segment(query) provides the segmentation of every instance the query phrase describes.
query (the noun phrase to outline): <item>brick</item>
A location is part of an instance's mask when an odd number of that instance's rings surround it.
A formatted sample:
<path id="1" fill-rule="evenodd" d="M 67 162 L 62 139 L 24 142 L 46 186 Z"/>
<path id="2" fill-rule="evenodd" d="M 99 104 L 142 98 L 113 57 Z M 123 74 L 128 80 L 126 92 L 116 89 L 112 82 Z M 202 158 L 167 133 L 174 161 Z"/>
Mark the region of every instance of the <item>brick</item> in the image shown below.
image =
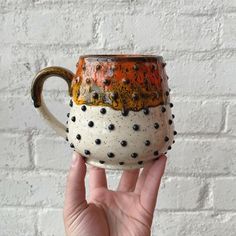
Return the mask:
<path id="1" fill-rule="evenodd" d="M 2 22 L 0 30 L 0 41 L 6 43 L 12 43 L 16 42 L 36 44 L 56 44 L 60 43 L 73 44 L 86 44 L 90 42 L 93 36 L 92 29 L 92 24 L 93 20 L 91 15 L 83 16 L 82 12 L 70 10 L 52 9 L 44 9 L 43 11 L 39 10 L 23 11 L 16 11 L 4 14 L 2 17 L 1 22 Z"/>
<path id="2" fill-rule="evenodd" d="M 0 190 L 1 188 L 0 197 L 1 200 L 0 205 L 3 206 L 26 206 L 49 207 L 62 207 L 64 202 L 64 196 L 66 177 L 62 175 L 54 175 L 50 174 L 46 175 L 41 174 L 33 173 L 24 174 L 19 172 L 15 172 L 11 175 L 5 173 L 1 173 L 0 180 Z"/>
<path id="3" fill-rule="evenodd" d="M 231 0 L 225 0 L 223 1 L 224 11 L 228 12 L 232 12 L 230 11 L 235 12 L 236 10 L 236 2 Z"/>
<path id="4" fill-rule="evenodd" d="M 4 208 L 0 209 L 0 236 L 29 236 L 36 235 L 35 227 L 36 221 L 36 214 L 35 210 L 30 209 L 26 209 L 14 208 L 16 209 L 10 208 Z"/>
<path id="5" fill-rule="evenodd" d="M 201 15 L 212 14 L 216 11 L 221 7 L 222 7 L 222 2 L 219 0 L 210 1 L 200 0 L 188 1 L 190 0 L 178 0 L 180 1 L 176 1 L 179 3 L 178 8 L 179 6 L 178 10 L 180 14 L 193 15 Z"/>
<path id="6" fill-rule="evenodd" d="M 196 212 L 171 213 L 163 212 L 157 212 L 153 222 L 153 226 L 152 235 L 165 236 L 181 235 L 182 236 L 194 236 L 198 235 L 205 236 L 220 236 L 225 235 L 230 236 L 234 236 L 236 231 L 236 213 L 220 213 L 216 214 L 209 212 L 204 213 Z"/>
<path id="7" fill-rule="evenodd" d="M 218 210 L 236 210 L 236 178 L 231 178 L 224 177 L 220 178 L 214 179 L 214 186 L 213 190 L 214 202 L 214 208 Z"/>
<path id="8" fill-rule="evenodd" d="M 236 48 L 236 31 L 235 27 L 236 23 L 236 14 L 225 14 L 223 20 L 223 27 L 222 31 L 223 31 L 221 39 L 222 41 L 222 47 L 225 48 Z"/>
<path id="9" fill-rule="evenodd" d="M 235 73 L 235 64 L 236 58 L 235 56 L 231 56 L 233 57 L 225 58 L 216 61 L 215 65 L 214 63 L 215 77 L 215 86 L 211 88 L 214 90 L 214 94 L 219 95 L 224 95 L 226 94 L 231 95 L 235 95 L 236 93 Z"/>
<path id="10" fill-rule="evenodd" d="M 176 116 L 175 121 L 175 126 L 176 130 L 180 133 L 219 133 L 222 123 L 222 103 L 219 101 L 192 101 L 178 101 L 174 102 L 173 112 Z"/>
<path id="11" fill-rule="evenodd" d="M 42 69 L 48 66 L 60 66 L 68 69 L 75 73 L 76 69 L 76 64 L 79 58 L 78 54 L 71 54 L 71 52 L 63 51 L 63 49 L 51 48 L 47 48 L 43 49 L 39 47 L 25 46 L 9 46 L 0 48 L 0 63 L 1 69 L 0 74 L 2 81 L 0 85 L 0 89 L 7 91 L 12 91 L 16 92 L 21 95 L 26 93 L 30 94 L 31 82 L 37 73 Z M 67 91 L 68 88 L 66 83 L 63 79 L 56 77 L 52 77 L 46 81 L 43 89 L 49 91 L 53 90 L 62 91 Z"/>
<path id="12" fill-rule="evenodd" d="M 234 67 L 236 59 L 235 56 L 233 56 L 226 58 L 221 58 L 215 61 L 211 60 L 204 60 L 198 61 L 178 58 L 175 60 L 167 61 L 167 65 L 166 70 L 169 77 L 169 85 L 173 90 L 173 94 L 194 96 L 203 95 L 209 96 L 210 95 L 235 95 L 236 88 L 235 81 L 234 71 Z"/>
<path id="13" fill-rule="evenodd" d="M 36 74 L 40 69 L 41 67 L 45 67 L 47 63 L 45 60 L 45 56 L 43 55 L 42 51 L 34 49 L 18 47 L 19 46 L 8 46 L 0 48 L 0 64 L 1 68 L 0 75 L 2 79 L 1 81 L 0 88 L 4 91 L 13 91 L 21 94 L 25 93 L 30 94 L 30 83 L 33 79 Z"/>
<path id="14" fill-rule="evenodd" d="M 3 168 L 26 168 L 30 166 L 29 148 L 27 135 L 21 134 L 8 134 L 0 133 L 0 141 L 1 145 L 0 154 L 1 158 L 0 159 L 0 167 Z"/>
<path id="15" fill-rule="evenodd" d="M 137 16 L 133 27 L 134 37 L 135 49 L 140 50 L 147 50 L 153 47 L 154 48 L 162 47 L 167 50 L 188 50 L 195 51 L 210 50 L 216 46 L 217 38 L 217 29 L 218 23 L 213 19 L 209 17 L 190 17 L 179 15 L 173 15 L 164 17 L 158 16 Z"/>
<path id="16" fill-rule="evenodd" d="M 166 209 L 171 210 L 189 210 L 198 209 L 204 206 L 205 199 L 205 195 L 207 191 L 207 187 L 203 179 L 195 178 L 170 177 L 166 178 L 165 176 L 162 180 L 158 195 L 157 205 L 156 208 L 160 210 Z"/>
<path id="17" fill-rule="evenodd" d="M 172 16 L 177 14 L 182 15 L 182 14 L 187 15 L 205 15 L 214 13 L 222 4 L 219 0 L 212 1 L 196 0 L 191 1 L 187 0 L 168 1 L 162 0 L 157 1 L 155 0 L 148 0 L 146 1 L 138 0 L 135 2 L 137 2 L 136 6 L 137 12 L 141 12 L 148 15 L 150 14 L 154 15 L 158 15 L 163 14 L 164 16 L 172 14 Z"/>
<path id="18" fill-rule="evenodd" d="M 227 130 L 229 133 L 230 134 L 236 136 L 236 103 L 231 103 L 228 107 L 227 118 L 226 116 L 227 122 Z"/>
<path id="19" fill-rule="evenodd" d="M 59 170 L 68 170 L 68 169 L 70 165 L 72 154 L 72 150 L 67 142 L 61 138 L 52 138 L 40 137 L 36 139 L 35 146 L 35 152 L 36 166 L 37 168 L 41 168 Z"/>
<path id="20" fill-rule="evenodd" d="M 38 233 L 42 236 L 65 236 L 65 232 L 63 220 L 63 213 L 61 209 L 57 210 L 52 210 L 44 209 L 40 211 L 39 212 L 38 229 Z"/>
<path id="21" fill-rule="evenodd" d="M 39 115 L 35 109 L 34 110 L 33 104 L 29 96 L 24 98 L 20 97 L 9 98 L 3 97 L 0 98 L 0 114 L 1 112 L 0 121 L 0 129 L 11 129 L 24 130 L 37 129 L 40 131 L 45 131 L 52 132 L 52 130 Z M 66 119 L 67 119 L 66 115 L 69 110 L 69 105 L 65 104 L 65 100 L 59 100 L 45 99 L 46 103 L 54 115 L 65 124 Z M 67 103 L 69 102 L 69 98 L 66 102 Z"/>
<path id="22" fill-rule="evenodd" d="M 212 64 L 212 61 L 202 61 L 184 60 L 180 58 L 176 58 L 178 59 L 171 61 L 167 61 L 167 65 L 166 70 L 169 77 L 169 81 L 168 82 L 173 94 L 186 95 L 192 96 L 199 95 L 204 95 L 215 94 L 215 90 L 211 88 L 216 87 L 214 72 Z"/>
<path id="23" fill-rule="evenodd" d="M 99 43 L 104 49 L 104 47 L 108 49 L 116 49 L 127 48 L 131 47 L 133 42 L 132 41 L 131 32 L 132 18 L 128 16 L 124 17 L 124 13 L 121 15 L 107 14 L 101 18 L 100 28 L 100 32 L 101 36 L 99 38 Z M 129 22 L 128 24 L 126 23 Z"/>
<path id="24" fill-rule="evenodd" d="M 167 173 L 174 175 L 177 174 L 187 174 L 191 175 L 194 174 L 198 175 L 213 174 L 213 175 L 218 174 L 226 175 L 230 174 L 235 175 L 236 173 L 236 161 L 235 157 L 236 155 L 236 151 L 234 147 L 236 147 L 236 140 L 232 140 L 223 138 L 212 139 L 200 138 L 202 139 L 195 138 L 197 139 L 177 139 L 175 144 L 172 149 L 168 154 L 169 158 L 167 164 Z"/>

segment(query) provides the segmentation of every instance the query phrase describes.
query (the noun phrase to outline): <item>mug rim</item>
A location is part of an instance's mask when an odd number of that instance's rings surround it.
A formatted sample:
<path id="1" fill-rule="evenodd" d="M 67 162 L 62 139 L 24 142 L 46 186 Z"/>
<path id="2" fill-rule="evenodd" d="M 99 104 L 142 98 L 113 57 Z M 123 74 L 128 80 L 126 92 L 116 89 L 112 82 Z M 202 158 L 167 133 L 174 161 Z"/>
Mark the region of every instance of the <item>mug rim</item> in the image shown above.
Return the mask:
<path id="1" fill-rule="evenodd" d="M 80 58 L 83 59 L 91 61 L 126 61 L 124 60 L 131 61 L 151 61 L 155 62 L 158 61 L 163 62 L 163 57 L 161 56 L 149 54 L 88 54 L 86 55 L 81 55 Z"/>

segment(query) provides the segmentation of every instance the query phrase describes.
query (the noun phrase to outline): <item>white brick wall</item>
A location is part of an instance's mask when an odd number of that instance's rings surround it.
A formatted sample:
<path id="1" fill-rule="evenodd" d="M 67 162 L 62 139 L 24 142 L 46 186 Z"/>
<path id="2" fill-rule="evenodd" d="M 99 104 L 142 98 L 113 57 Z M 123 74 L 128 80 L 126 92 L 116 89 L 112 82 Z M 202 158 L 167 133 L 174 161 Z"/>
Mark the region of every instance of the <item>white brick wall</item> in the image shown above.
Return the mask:
<path id="1" fill-rule="evenodd" d="M 66 175 L 70 164 L 71 150 L 63 140 L 55 136 L 54 132 L 43 122 L 33 108 L 30 98 L 30 87 L 33 77 L 38 70 L 50 65 L 60 65 L 74 71 L 79 55 L 93 53 L 150 53 L 163 55 L 166 60 L 172 99 L 174 106 L 173 111 L 176 116 L 175 125 L 179 134 L 169 156 L 166 172 L 161 184 L 153 226 L 153 236 L 234 236 L 236 231 L 236 81 L 236 0 L 212 1 L 196 0 L 192 1 L 186 0 L 167 1 L 163 0 L 117 0 L 68 1 L 28 0 L 1 0 L 0 5 L 0 170 L 0 236 L 41 236 L 64 235 L 62 216 Z M 66 84 L 56 78 L 46 82 L 45 95 L 48 106 L 62 122 L 66 122 L 66 114 L 69 109 Z M 114 190 L 119 182 L 120 173 L 116 171 L 108 171 L 109 187 Z M 88 176 L 85 183 L 88 185 Z"/>

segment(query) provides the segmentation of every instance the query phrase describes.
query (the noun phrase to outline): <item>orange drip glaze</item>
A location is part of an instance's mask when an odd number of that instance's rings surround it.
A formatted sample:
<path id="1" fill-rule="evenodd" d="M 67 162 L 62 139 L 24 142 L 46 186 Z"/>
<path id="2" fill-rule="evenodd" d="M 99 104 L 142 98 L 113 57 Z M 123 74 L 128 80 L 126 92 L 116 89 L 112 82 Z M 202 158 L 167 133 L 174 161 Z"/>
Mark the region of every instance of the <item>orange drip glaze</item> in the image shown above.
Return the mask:
<path id="1" fill-rule="evenodd" d="M 127 110 L 138 111 L 144 108 L 150 107 L 154 107 L 159 105 L 163 105 L 169 102 L 169 97 L 164 95 L 167 90 L 168 92 L 167 77 L 165 70 L 165 63 L 162 61 L 146 61 L 124 60 L 118 61 L 106 60 L 108 61 L 100 60 L 88 60 L 88 58 L 80 58 L 79 63 L 78 61 L 76 75 L 72 82 L 72 91 L 73 101 L 78 105 L 83 104 L 97 106 L 108 106 L 116 110 Z"/>

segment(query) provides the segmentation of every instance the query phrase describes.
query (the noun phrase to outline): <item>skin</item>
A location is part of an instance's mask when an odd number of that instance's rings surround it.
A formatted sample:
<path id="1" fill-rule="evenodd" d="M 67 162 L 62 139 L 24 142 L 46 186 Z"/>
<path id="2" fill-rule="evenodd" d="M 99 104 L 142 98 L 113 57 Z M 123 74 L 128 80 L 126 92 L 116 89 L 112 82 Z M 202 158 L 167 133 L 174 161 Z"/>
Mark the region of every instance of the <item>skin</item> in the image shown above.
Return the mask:
<path id="1" fill-rule="evenodd" d="M 107 182 L 105 170 L 97 167 L 89 166 L 89 184 L 90 196 L 89 201 L 86 200 L 85 177 L 87 171 L 87 167 L 82 156 L 74 152 L 72 164 L 68 175 L 64 208 L 64 220 L 66 236 L 126 236 L 151 236 L 151 227 L 160 183 L 165 169 L 166 161 L 166 156 L 162 155 L 159 159 L 145 165 L 141 173 L 139 169 L 123 171 L 119 184 L 116 191 L 109 190 L 107 187 Z"/>

